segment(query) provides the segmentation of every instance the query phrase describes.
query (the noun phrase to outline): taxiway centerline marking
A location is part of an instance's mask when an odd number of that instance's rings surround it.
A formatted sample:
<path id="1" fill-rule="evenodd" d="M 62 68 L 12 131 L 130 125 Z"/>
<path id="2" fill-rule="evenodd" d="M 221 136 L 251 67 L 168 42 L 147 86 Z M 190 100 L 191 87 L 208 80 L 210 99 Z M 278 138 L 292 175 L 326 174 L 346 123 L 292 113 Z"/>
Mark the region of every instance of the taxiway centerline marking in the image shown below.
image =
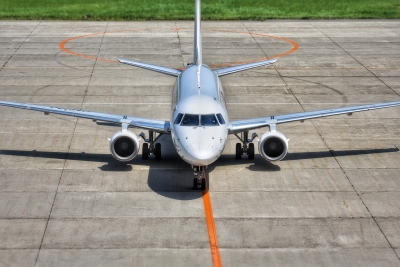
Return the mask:
<path id="1" fill-rule="evenodd" d="M 209 197 L 208 184 L 205 190 L 204 189 L 202 195 L 207 226 L 210 244 L 211 253 L 213 265 L 213 267 L 222 267 L 222 264 L 219 250 L 217 237 L 212 208 L 210 196 Z M 202 178 L 206 180 L 206 176 L 205 171 L 203 168 L 202 174 Z"/>

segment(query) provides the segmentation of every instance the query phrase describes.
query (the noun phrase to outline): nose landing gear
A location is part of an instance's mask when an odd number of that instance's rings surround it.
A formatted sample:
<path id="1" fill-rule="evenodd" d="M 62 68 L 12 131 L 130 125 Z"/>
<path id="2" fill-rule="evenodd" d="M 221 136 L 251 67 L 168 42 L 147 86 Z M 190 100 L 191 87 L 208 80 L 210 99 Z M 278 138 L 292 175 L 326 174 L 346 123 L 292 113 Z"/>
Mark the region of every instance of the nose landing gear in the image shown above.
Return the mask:
<path id="1" fill-rule="evenodd" d="M 197 190 L 202 189 L 200 190 L 205 190 L 206 188 L 205 169 L 205 167 L 194 166 L 193 169 L 193 170 L 195 177 L 193 180 L 193 189 Z"/>

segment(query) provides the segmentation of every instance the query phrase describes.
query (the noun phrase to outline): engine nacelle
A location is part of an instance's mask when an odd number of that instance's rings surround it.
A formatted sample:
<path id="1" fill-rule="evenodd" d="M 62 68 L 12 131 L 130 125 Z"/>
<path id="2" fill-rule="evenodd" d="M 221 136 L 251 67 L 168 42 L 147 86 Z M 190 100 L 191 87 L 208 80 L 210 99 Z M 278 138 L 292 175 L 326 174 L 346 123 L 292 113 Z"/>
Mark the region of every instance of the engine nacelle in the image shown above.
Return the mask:
<path id="1" fill-rule="evenodd" d="M 281 133 L 277 131 L 269 131 L 265 133 L 264 133 L 262 137 L 260 139 L 258 145 L 259 152 L 263 158 L 269 161 L 278 161 L 284 158 L 286 155 L 288 151 L 288 139 Z"/>
<path id="2" fill-rule="evenodd" d="M 113 157 L 118 160 L 124 162 L 129 161 L 135 157 L 138 153 L 139 149 L 139 140 L 137 136 L 135 134 L 128 130 L 123 130 L 125 131 L 120 131 L 114 134 L 110 141 L 110 151 Z"/>

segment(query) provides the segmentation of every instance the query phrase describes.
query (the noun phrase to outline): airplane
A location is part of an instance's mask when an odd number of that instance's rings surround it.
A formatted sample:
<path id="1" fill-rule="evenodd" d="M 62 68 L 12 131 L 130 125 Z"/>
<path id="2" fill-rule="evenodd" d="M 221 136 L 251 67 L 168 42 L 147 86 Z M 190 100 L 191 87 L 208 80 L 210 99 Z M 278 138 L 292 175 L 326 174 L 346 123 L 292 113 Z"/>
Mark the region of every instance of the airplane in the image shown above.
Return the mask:
<path id="1" fill-rule="evenodd" d="M 172 92 L 171 114 L 170 121 L 141 118 L 122 115 L 110 114 L 20 103 L 0 101 L 0 106 L 4 106 L 42 112 L 47 115 L 51 113 L 89 119 L 102 122 L 118 124 L 123 128 L 114 134 L 109 141 L 109 148 L 113 157 L 119 161 L 128 162 L 138 155 L 140 147 L 140 139 L 144 140 L 142 147 L 142 159 L 147 160 L 149 155 L 153 155 L 157 160 L 161 159 L 161 144 L 156 141 L 164 134 L 171 135 L 174 147 L 181 158 L 192 167 L 195 177 L 193 181 L 193 189 L 206 189 L 205 179 L 202 175 L 206 167 L 216 161 L 223 152 L 229 135 L 233 134 L 241 141 L 236 143 L 235 158 L 240 160 L 243 155 L 247 155 L 248 159 L 254 159 L 255 153 L 254 140 L 257 136 L 256 132 L 249 136 L 251 130 L 268 126 L 269 130 L 258 139 L 258 150 L 263 159 L 270 161 L 278 161 L 283 159 L 288 152 L 288 139 L 275 128 L 277 124 L 342 114 L 350 114 L 357 112 L 399 106 L 400 101 L 339 108 L 270 116 L 230 121 L 228 116 L 223 88 L 219 77 L 246 70 L 275 63 L 276 59 L 256 62 L 217 69 L 211 69 L 202 62 L 201 17 L 201 0 L 195 0 L 194 43 L 193 63 L 189 64 L 182 70 L 139 62 L 119 59 L 121 63 L 177 77 Z M 138 128 L 148 131 L 148 139 L 144 133 L 139 134 L 140 138 L 128 129 L 129 127 Z"/>

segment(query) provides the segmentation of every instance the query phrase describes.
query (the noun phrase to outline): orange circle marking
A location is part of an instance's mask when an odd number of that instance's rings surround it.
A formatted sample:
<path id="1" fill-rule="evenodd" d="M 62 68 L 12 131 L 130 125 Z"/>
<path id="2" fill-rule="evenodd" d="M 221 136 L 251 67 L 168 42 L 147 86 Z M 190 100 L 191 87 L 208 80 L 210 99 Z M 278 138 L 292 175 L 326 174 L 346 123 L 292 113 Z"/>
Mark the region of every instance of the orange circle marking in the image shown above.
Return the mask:
<path id="1" fill-rule="evenodd" d="M 276 39 L 292 44 L 292 49 L 286 52 L 275 55 L 268 57 L 260 58 L 256 59 L 237 62 L 216 64 L 210 65 L 211 68 L 218 68 L 231 66 L 236 65 L 244 64 L 281 57 L 288 55 L 296 51 L 299 47 L 297 43 L 287 38 L 258 33 L 248 32 L 243 32 L 232 30 L 223 30 L 206 28 L 202 30 L 221 32 L 228 32 L 240 34 L 249 34 L 254 36 L 258 36 Z M 105 32 L 101 32 L 90 34 L 82 35 L 70 38 L 63 41 L 59 44 L 60 49 L 65 52 L 72 55 L 77 56 L 88 59 L 94 60 L 98 60 L 113 63 L 118 63 L 118 60 L 107 59 L 83 54 L 72 51 L 69 49 L 65 48 L 65 45 L 70 42 L 78 39 L 100 35 L 116 33 L 131 32 L 135 32 L 144 30 L 148 31 L 149 30 L 156 30 L 158 29 L 140 28 L 139 29 L 120 31 Z M 182 30 L 179 28 L 175 29 L 171 27 L 170 31 Z"/>

